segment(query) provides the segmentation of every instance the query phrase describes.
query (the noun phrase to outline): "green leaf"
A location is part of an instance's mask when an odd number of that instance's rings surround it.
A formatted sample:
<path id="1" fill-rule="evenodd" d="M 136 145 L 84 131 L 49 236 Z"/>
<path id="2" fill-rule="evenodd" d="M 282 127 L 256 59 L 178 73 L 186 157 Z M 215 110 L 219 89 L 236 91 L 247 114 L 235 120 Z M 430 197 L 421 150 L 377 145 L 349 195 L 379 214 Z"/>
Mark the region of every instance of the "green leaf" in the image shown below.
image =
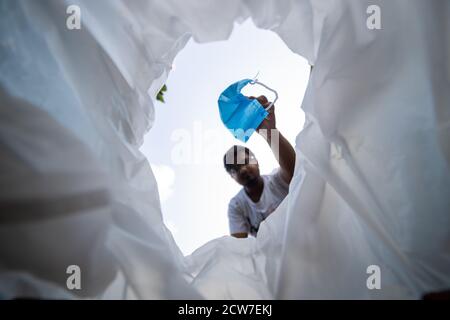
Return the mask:
<path id="1" fill-rule="evenodd" d="M 160 90 L 157 95 L 156 99 L 158 100 L 156 101 L 159 101 L 163 103 L 165 103 L 164 96 L 164 92 L 168 91 L 167 90 L 167 87 L 164 83 L 164 85 Z"/>

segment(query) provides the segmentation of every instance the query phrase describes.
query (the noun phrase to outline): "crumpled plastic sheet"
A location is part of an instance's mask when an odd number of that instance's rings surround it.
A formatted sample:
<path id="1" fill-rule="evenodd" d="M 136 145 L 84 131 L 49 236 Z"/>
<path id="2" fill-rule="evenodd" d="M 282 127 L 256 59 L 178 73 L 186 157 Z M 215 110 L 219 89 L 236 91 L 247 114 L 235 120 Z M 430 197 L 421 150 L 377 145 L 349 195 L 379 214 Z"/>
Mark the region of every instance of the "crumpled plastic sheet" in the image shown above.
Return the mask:
<path id="1" fill-rule="evenodd" d="M 449 26 L 450 3 L 444 0 L 428 1 L 413 0 L 377 1 L 381 9 L 382 30 L 366 29 L 366 9 L 372 1 L 255 0 L 207 1 L 98 0 L 94 1 L 36 0 L 4 0 L 0 4 L 0 183 L 0 297 L 71 298 L 205 299 L 420 298 L 424 293 L 450 288 L 450 103 Z M 146 158 L 138 151 L 145 133 L 150 130 L 155 116 L 151 99 L 168 77 L 173 59 L 191 37 L 200 42 L 228 39 L 235 23 L 251 18 L 258 27 L 275 31 L 293 52 L 307 58 L 314 67 L 302 106 L 307 123 L 296 139 L 297 164 L 289 195 L 261 227 L 258 238 L 236 239 L 227 236 L 207 243 L 188 257 L 184 257 L 163 223 L 156 182 Z M 78 4 L 82 12 L 82 29 L 73 33 L 65 28 L 66 6 Z M 78 264 L 82 271 L 82 290 L 66 291 L 67 265 Z M 382 270 L 381 290 L 367 290 L 367 266 L 378 265 Z"/>

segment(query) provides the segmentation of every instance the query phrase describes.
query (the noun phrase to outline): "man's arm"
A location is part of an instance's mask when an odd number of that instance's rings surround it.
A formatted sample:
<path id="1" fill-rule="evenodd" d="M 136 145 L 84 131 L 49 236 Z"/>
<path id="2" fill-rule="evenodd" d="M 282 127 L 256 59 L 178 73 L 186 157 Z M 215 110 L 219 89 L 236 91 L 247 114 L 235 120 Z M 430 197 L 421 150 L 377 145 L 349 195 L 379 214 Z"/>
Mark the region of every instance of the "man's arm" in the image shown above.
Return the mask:
<path id="1" fill-rule="evenodd" d="M 239 207 L 238 203 L 232 200 L 231 200 L 228 207 L 228 217 L 229 221 L 230 235 L 237 238 L 248 238 L 248 232 L 250 228 L 248 221 L 244 216 L 242 211 Z"/>
<path id="2" fill-rule="evenodd" d="M 282 178 L 288 183 L 291 181 L 294 173 L 296 155 L 294 149 L 288 141 L 276 127 L 275 110 L 275 105 L 270 108 L 268 118 L 264 120 L 258 128 L 258 132 L 268 143 L 274 155 L 280 166 L 281 174 Z M 265 96 L 261 96 L 256 99 L 265 107 L 269 106 L 270 103 Z"/>
<path id="3" fill-rule="evenodd" d="M 234 233 L 230 235 L 236 238 L 247 238 L 248 236 L 248 234 L 246 233 Z"/>

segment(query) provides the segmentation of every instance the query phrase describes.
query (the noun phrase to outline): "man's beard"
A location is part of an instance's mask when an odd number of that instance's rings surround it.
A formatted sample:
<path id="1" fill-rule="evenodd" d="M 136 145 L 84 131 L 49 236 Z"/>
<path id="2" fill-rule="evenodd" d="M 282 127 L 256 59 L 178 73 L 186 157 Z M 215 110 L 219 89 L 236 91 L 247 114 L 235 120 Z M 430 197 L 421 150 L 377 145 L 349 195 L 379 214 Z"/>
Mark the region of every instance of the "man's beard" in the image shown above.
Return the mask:
<path id="1" fill-rule="evenodd" d="M 246 180 L 245 185 L 247 187 L 252 187 L 256 185 L 258 181 L 258 177 L 256 176 L 257 177 L 249 178 L 250 179 Z"/>

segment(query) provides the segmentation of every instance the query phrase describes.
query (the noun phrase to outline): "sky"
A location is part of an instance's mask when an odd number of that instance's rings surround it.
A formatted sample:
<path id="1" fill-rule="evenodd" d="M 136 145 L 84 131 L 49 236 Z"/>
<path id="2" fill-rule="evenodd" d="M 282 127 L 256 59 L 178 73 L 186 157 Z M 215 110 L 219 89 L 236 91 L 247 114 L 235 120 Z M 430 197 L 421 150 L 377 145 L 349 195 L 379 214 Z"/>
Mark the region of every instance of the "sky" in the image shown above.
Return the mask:
<path id="1" fill-rule="evenodd" d="M 310 67 L 305 59 L 291 51 L 277 35 L 270 31 L 256 28 L 250 19 L 242 24 L 236 24 L 232 34 L 228 40 L 202 44 L 191 40 L 175 59 L 172 70 L 166 83 L 168 89 L 164 96 L 165 103 L 156 102 L 155 107 L 156 118 L 152 128 L 147 134 L 141 150 L 147 157 L 157 180 L 164 222 L 172 233 L 183 254 L 188 255 L 207 242 L 216 238 L 229 235 L 227 211 L 229 201 L 241 188 L 225 171 L 223 165 L 223 155 L 233 144 L 244 145 L 233 137 L 220 120 L 217 101 L 222 91 L 232 83 L 247 78 L 254 78 L 259 72 L 258 80 L 279 92 L 279 98 L 275 106 L 277 128 L 295 147 L 295 138 L 304 125 L 304 114 L 300 107 L 309 77 Z M 256 132 L 245 145 L 252 150 L 259 162 L 261 174 L 269 174 L 279 166 L 268 145 Z M 273 100 L 273 93 L 260 86 L 246 86 L 242 92 L 247 95 L 266 95 L 269 100 Z"/>

